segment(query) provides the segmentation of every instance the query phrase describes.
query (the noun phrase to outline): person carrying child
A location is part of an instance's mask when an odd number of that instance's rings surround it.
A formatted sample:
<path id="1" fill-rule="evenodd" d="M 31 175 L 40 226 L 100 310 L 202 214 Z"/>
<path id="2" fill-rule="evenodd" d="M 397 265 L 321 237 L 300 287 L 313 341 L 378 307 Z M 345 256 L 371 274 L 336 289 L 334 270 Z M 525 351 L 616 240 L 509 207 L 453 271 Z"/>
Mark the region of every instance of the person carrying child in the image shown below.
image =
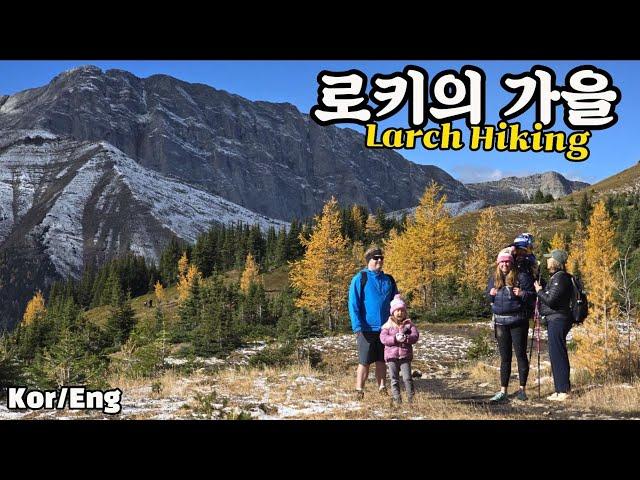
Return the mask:
<path id="1" fill-rule="evenodd" d="M 495 273 L 490 276 L 485 294 L 491 304 L 495 329 L 495 334 L 501 359 L 500 374 L 501 390 L 491 398 L 491 402 L 501 402 L 507 400 L 507 389 L 511 373 L 512 349 L 515 350 L 517 360 L 520 385 L 516 398 L 521 401 L 528 400 L 525 391 L 529 370 L 529 364 L 526 351 L 529 324 L 529 320 L 535 300 L 535 293 L 533 279 L 529 271 L 519 271 L 514 267 L 513 247 L 504 248 L 497 256 Z"/>
<path id="2" fill-rule="evenodd" d="M 406 306 L 400 295 L 396 294 L 390 305 L 390 316 L 388 320 L 381 328 L 380 339 L 384 346 L 384 358 L 388 369 L 391 385 L 393 402 L 401 403 L 399 380 L 400 373 L 404 382 L 408 402 L 412 403 L 415 390 L 412 375 L 411 362 L 413 358 L 413 345 L 418 341 L 419 333 L 416 327 L 407 316 Z"/>
<path id="3" fill-rule="evenodd" d="M 515 247 L 512 251 L 514 258 L 514 267 L 520 272 L 528 272 L 533 279 L 539 278 L 539 266 L 536 258 L 533 252 L 534 239 L 532 234 L 528 233 L 520 233 L 508 247 Z"/>

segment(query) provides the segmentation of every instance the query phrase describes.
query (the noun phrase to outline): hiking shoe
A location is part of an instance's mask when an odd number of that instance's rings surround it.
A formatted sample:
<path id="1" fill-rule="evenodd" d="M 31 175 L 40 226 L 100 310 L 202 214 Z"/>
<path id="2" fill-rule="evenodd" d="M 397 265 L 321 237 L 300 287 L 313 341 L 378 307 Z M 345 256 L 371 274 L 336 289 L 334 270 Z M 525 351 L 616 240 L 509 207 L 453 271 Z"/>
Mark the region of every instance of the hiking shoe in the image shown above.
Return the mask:
<path id="1" fill-rule="evenodd" d="M 556 399 L 555 397 L 554 401 L 562 402 L 568 399 L 569 398 L 569 394 L 567 393 L 561 392 L 563 393 L 558 393 Z"/>
<path id="2" fill-rule="evenodd" d="M 363 400 L 364 398 L 364 390 L 356 390 L 355 392 L 356 400 L 359 401 Z"/>
<path id="3" fill-rule="evenodd" d="M 554 393 L 547 397 L 545 398 L 548 400 L 553 401 L 557 400 L 558 394 L 559 393 L 555 392 Z"/>
<path id="4" fill-rule="evenodd" d="M 507 395 L 506 393 L 501 391 L 494 395 L 490 400 L 490 402 L 495 403 L 503 402 L 503 401 L 507 400 Z"/>
<path id="5" fill-rule="evenodd" d="M 524 390 L 519 390 L 517 394 L 516 393 L 516 398 L 521 401 L 526 401 L 528 398 Z"/>

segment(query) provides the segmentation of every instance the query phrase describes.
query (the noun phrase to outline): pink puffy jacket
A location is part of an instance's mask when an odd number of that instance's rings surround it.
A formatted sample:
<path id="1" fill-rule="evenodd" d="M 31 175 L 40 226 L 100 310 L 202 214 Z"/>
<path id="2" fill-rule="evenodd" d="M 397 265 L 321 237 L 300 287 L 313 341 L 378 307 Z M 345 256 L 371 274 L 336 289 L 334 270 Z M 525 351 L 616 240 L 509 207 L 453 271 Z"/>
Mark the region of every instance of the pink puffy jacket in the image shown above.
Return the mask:
<path id="1" fill-rule="evenodd" d="M 387 322 L 383 325 L 380 335 L 381 342 L 385 345 L 384 354 L 385 361 L 400 359 L 412 360 L 413 356 L 413 349 L 412 344 L 415 344 L 419 338 L 419 333 L 417 329 L 410 319 L 405 319 L 400 327 L 390 317 Z M 399 332 L 405 333 L 407 337 L 405 341 L 400 343 L 396 340 L 395 335 Z"/>

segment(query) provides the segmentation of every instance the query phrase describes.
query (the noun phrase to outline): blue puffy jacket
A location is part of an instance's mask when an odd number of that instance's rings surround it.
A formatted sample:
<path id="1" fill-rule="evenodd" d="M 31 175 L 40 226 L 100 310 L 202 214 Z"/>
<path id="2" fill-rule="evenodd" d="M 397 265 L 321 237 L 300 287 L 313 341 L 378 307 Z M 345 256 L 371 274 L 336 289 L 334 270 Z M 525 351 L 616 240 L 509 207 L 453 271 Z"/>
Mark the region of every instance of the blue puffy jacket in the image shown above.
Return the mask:
<path id="1" fill-rule="evenodd" d="M 354 333 L 361 332 L 380 332 L 382 325 L 388 320 L 390 308 L 390 303 L 396 293 L 398 293 L 397 288 L 389 275 L 382 272 L 378 273 L 368 269 L 364 269 L 353 277 L 349 289 L 349 310 L 352 327 Z M 367 281 L 364 288 L 364 298 L 361 298 L 361 276 L 363 271 L 367 271 Z"/>
<path id="2" fill-rule="evenodd" d="M 536 294 L 532 275 L 527 272 L 519 272 L 517 276 L 517 286 L 523 291 L 522 296 L 518 296 L 514 295 L 512 289 L 506 286 L 499 289 L 495 296 L 489 295 L 490 290 L 494 287 L 494 277 L 492 274 L 489 278 L 486 294 L 492 305 L 492 310 L 494 314 L 501 315 L 511 315 L 523 318 L 529 318 L 534 309 Z"/>

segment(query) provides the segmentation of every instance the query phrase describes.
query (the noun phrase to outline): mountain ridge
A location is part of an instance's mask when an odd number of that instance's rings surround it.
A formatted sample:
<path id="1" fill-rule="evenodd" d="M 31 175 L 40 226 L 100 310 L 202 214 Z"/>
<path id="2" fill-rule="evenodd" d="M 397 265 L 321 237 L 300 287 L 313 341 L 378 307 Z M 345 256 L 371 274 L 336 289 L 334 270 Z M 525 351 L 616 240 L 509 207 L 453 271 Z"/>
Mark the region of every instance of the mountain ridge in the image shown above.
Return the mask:
<path id="1" fill-rule="evenodd" d="M 84 141 L 107 141 L 147 168 L 177 177 L 183 181 L 259 213 L 278 219 L 304 218 L 315 214 L 332 195 L 345 204 L 356 203 L 389 211 L 416 205 L 426 186 L 433 180 L 442 184 L 452 201 L 473 200 L 464 185 L 436 166 L 415 164 L 393 151 L 377 151 L 364 148 L 364 136 L 354 130 L 319 126 L 290 103 L 255 102 L 203 84 L 192 84 L 161 73 L 142 79 L 128 72 L 111 69 L 104 72 L 97 67 L 84 66 L 59 74 L 48 85 L 10 95 L 0 107 L 0 129 L 38 128 Z"/>
<path id="2" fill-rule="evenodd" d="M 557 199 L 590 186 L 587 182 L 569 180 L 560 173 L 553 171 L 548 171 L 522 177 L 510 176 L 493 181 L 470 183 L 465 184 L 468 190 L 480 198 L 484 199 L 493 204 L 504 203 L 519 203 L 531 199 L 538 189 L 545 195 L 549 194 Z"/>

